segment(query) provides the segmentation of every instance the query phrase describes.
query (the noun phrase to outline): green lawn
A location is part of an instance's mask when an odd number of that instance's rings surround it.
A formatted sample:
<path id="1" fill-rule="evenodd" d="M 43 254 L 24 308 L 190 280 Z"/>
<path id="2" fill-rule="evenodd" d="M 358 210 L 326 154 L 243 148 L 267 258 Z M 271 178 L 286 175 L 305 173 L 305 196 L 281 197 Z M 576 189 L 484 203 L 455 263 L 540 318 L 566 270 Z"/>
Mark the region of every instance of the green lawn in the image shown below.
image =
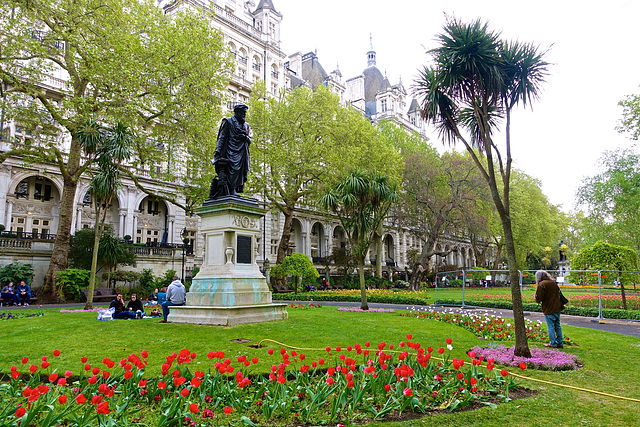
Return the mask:
<path id="1" fill-rule="evenodd" d="M 374 345 L 382 341 L 397 345 L 409 333 L 413 334 L 413 341 L 435 347 L 444 346 L 445 338 L 453 338 L 452 357 L 462 358 L 467 350 L 475 345 L 488 345 L 460 327 L 438 322 L 401 317 L 395 314 L 345 312 L 326 306 L 320 309 L 290 308 L 288 321 L 243 325 L 230 328 L 191 325 L 161 324 L 154 320 L 98 322 L 94 313 L 60 313 L 56 310 L 46 308 L 44 316 L 0 321 L 3 331 L 0 349 L 0 371 L 8 374 L 13 364 L 26 371 L 20 361 L 25 356 L 37 365 L 44 354 L 60 373 L 68 369 L 77 374 L 81 368 L 80 358 L 85 355 L 91 364 L 99 364 L 105 356 L 117 362 L 132 353 L 149 352 L 149 374 L 158 374 L 166 356 L 185 348 L 197 353 L 194 369 L 207 370 L 214 365 L 205 355 L 210 351 L 224 351 L 231 360 L 241 355 L 260 358 L 253 372 L 268 372 L 271 365 L 282 360 L 277 353 L 270 357 L 266 348 L 250 348 L 266 338 L 297 347 L 318 349 L 304 351 L 309 358 L 325 357 L 330 360 L 324 347 L 346 346 L 369 341 Z M 506 425 L 640 425 L 640 403 L 623 400 L 526 380 L 521 380 L 522 385 L 541 391 L 537 396 L 499 405 L 497 409 L 486 408 L 474 411 L 442 415 L 401 423 L 382 423 L 373 425 Z M 640 339 L 621 335 L 567 326 L 563 329 L 578 345 L 564 350 L 578 355 L 586 364 L 582 370 L 561 372 L 525 371 L 532 378 L 634 398 L 640 400 L 640 372 L 637 368 L 637 356 L 640 352 Z M 59 359 L 51 356 L 54 349 L 62 350 Z M 233 339 L 248 339 L 248 343 L 234 343 Z M 268 345 L 280 349 L 276 344 Z"/>

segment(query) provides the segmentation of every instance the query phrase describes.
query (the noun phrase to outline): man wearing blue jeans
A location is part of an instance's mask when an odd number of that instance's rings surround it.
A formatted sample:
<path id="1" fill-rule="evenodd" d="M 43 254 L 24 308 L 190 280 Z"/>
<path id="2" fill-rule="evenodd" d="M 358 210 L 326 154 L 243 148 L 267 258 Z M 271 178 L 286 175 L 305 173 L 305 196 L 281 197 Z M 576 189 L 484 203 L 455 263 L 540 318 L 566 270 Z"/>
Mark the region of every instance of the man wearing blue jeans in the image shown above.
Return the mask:
<path id="1" fill-rule="evenodd" d="M 185 304 L 186 298 L 186 289 L 177 276 L 173 276 L 173 280 L 167 289 L 166 296 L 166 301 L 161 303 L 163 315 L 163 320 L 160 321 L 160 323 L 167 323 L 167 319 L 170 311 L 169 307 L 178 305 L 180 306 Z"/>
<path id="2" fill-rule="evenodd" d="M 544 345 L 548 347 L 559 348 L 563 348 L 563 340 L 562 329 L 560 323 L 560 312 L 564 309 L 564 305 L 561 300 L 560 294 L 560 290 L 556 282 L 549 273 L 543 270 L 538 270 L 535 275 L 537 287 L 535 295 L 536 302 L 542 304 L 542 308 L 548 328 L 549 339 L 550 343 Z"/>

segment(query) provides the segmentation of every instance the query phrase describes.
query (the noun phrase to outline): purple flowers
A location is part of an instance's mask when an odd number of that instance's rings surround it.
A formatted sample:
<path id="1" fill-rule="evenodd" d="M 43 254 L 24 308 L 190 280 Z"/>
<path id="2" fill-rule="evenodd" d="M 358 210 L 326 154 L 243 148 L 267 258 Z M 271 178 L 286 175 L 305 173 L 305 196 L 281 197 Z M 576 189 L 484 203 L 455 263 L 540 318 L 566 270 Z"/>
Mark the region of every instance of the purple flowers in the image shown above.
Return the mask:
<path id="1" fill-rule="evenodd" d="M 361 308 L 353 307 L 341 307 L 337 309 L 339 310 L 337 311 L 359 312 L 369 312 L 388 313 L 392 313 L 395 311 L 392 309 L 373 309 L 373 308 L 366 310 L 362 310 Z"/>
<path id="2" fill-rule="evenodd" d="M 514 356 L 514 347 L 508 348 L 504 346 L 485 348 L 476 346 L 471 349 L 478 357 L 481 356 L 486 359 L 493 358 L 495 363 L 510 366 L 519 366 L 520 363 L 526 363 L 529 369 L 550 370 L 575 370 L 585 365 L 577 356 L 554 349 L 531 348 L 531 358 L 518 357 Z"/>

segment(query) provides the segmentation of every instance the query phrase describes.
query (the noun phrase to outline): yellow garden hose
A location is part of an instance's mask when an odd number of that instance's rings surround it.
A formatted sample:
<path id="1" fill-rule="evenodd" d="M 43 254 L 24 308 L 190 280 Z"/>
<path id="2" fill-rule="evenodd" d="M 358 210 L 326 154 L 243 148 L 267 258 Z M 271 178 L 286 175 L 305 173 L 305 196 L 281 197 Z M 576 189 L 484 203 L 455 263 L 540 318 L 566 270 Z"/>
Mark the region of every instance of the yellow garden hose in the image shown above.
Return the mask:
<path id="1" fill-rule="evenodd" d="M 640 402 L 640 399 L 625 397 L 588 389 L 562 384 L 544 380 L 537 379 L 509 372 L 509 374 L 517 378 L 546 384 L 569 389 L 605 396 L 617 399 L 635 402 Z M 262 339 L 258 344 L 259 348 L 263 342 L 270 342 L 290 349 L 306 351 L 325 351 L 325 349 L 296 347 L 273 340 L 269 339 Z M 402 353 L 402 351 L 392 350 L 385 350 L 386 353 Z M 444 361 L 442 358 L 432 356 L 432 358 Z"/>

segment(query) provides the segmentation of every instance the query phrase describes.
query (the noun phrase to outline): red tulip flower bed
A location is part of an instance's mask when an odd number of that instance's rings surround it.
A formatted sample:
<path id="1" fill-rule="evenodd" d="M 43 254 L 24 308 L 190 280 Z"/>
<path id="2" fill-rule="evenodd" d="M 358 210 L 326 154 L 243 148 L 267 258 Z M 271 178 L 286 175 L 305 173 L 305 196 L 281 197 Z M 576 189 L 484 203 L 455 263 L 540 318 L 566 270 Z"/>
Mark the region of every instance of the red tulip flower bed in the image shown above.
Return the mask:
<path id="1" fill-rule="evenodd" d="M 506 371 L 496 370 L 493 362 L 469 353 L 467 360 L 450 358 L 444 348 L 424 348 L 408 334 L 406 340 L 395 345 L 381 343 L 374 347 L 367 343 L 326 349 L 326 357 L 311 361 L 302 353 L 283 348 L 279 350 L 269 349 L 268 354 L 280 353 L 281 361 L 271 367 L 268 374 L 255 373 L 259 358 L 242 356 L 232 361 L 222 352 L 209 352 L 208 372 L 190 369 L 192 361 L 201 357 L 186 349 L 168 356 L 162 365 L 160 378 L 145 375 L 148 353 L 144 351 L 116 362 L 106 358 L 101 361 L 79 360 L 78 370 L 61 372 L 46 356 L 35 363 L 23 357 L 20 367 L 12 366 L 10 382 L 0 385 L 0 419 L 7 425 L 35 426 L 142 425 L 266 425 L 348 423 L 411 412 L 425 413 L 440 410 L 452 411 L 465 406 L 489 405 L 508 400 L 509 390 L 518 387 Z M 446 349 L 452 349 L 452 340 L 447 339 Z"/>

